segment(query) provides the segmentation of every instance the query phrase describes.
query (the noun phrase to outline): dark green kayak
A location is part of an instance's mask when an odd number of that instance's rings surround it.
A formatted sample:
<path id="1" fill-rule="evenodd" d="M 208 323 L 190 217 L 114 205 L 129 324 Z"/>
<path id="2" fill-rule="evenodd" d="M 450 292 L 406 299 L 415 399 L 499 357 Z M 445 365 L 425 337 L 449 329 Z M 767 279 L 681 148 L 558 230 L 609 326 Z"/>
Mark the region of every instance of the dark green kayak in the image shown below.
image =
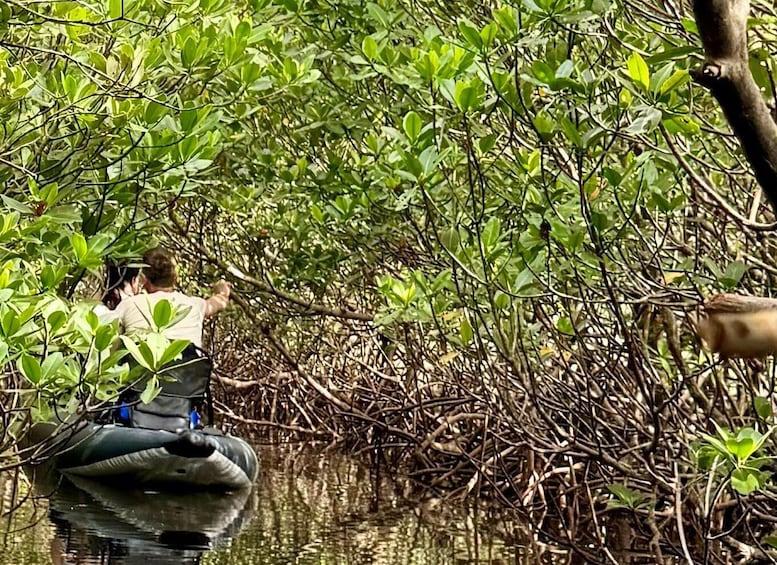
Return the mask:
<path id="1" fill-rule="evenodd" d="M 186 485 L 230 489 L 247 488 L 254 482 L 258 471 L 258 460 L 252 447 L 240 438 L 224 435 L 214 429 L 174 431 L 128 427 L 114 424 L 99 424 L 84 422 L 57 426 L 52 423 L 36 424 L 30 432 L 31 443 L 41 446 L 39 452 L 42 456 L 51 455 L 56 468 L 65 474 L 105 480 L 115 483 L 128 481 L 132 484 Z"/>
<path id="2" fill-rule="evenodd" d="M 258 459 L 252 447 L 240 438 L 224 434 L 212 426 L 213 418 L 209 390 L 212 365 L 208 356 L 200 349 L 191 346 L 182 353 L 182 359 L 166 369 L 159 394 L 148 403 L 140 401 L 140 393 L 145 385 L 140 378 L 135 386 L 124 391 L 118 400 L 86 415 L 70 417 L 63 422 L 37 424 L 32 427 L 26 443 L 34 450 L 36 460 L 52 459 L 56 468 L 65 474 L 104 480 L 125 485 L 147 484 L 204 486 L 225 489 L 247 488 L 252 484 L 258 472 Z"/>

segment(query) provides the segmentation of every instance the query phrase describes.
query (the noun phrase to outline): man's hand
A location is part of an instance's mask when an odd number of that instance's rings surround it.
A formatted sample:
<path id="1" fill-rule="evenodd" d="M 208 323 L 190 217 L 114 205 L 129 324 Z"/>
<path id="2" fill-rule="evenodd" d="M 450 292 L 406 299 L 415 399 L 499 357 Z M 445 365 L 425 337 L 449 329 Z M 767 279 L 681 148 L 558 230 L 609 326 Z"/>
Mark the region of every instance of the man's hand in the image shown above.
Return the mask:
<path id="1" fill-rule="evenodd" d="M 221 294 L 228 298 L 230 296 L 232 284 L 224 279 L 221 279 L 214 284 L 214 294 Z"/>

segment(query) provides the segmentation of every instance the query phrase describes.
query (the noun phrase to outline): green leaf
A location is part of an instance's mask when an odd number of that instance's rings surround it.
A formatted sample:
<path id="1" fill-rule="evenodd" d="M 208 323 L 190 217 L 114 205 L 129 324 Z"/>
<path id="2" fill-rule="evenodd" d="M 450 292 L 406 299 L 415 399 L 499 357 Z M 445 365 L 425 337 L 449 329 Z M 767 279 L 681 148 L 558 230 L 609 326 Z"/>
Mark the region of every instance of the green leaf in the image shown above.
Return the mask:
<path id="1" fill-rule="evenodd" d="M 14 336 L 19 330 L 22 324 L 19 317 L 15 311 L 11 309 L 9 309 L 0 321 L 0 325 L 2 328 L 4 336 L 7 338 Z"/>
<path id="2" fill-rule="evenodd" d="M 144 360 L 148 366 L 152 371 L 156 371 L 159 367 L 157 362 L 158 356 L 155 356 L 153 351 L 148 341 L 142 341 L 138 343 L 138 348 Z M 147 340 L 151 340 L 152 333 L 147 338 Z"/>
<path id="3" fill-rule="evenodd" d="M 499 32 L 499 27 L 496 22 L 491 22 L 483 27 L 483 28 L 480 32 L 480 36 L 482 40 L 482 44 L 486 49 L 491 48 Z"/>
<path id="4" fill-rule="evenodd" d="M 772 406 L 771 401 L 768 397 L 759 397 L 761 396 L 753 398 L 755 410 L 759 417 L 765 420 L 771 418 L 773 414 L 773 410 Z"/>
<path id="5" fill-rule="evenodd" d="M 724 444 L 725 439 L 722 441 L 716 437 L 710 436 L 706 434 L 702 434 L 702 438 L 708 443 L 710 447 L 716 451 L 719 455 L 725 458 L 731 458 L 731 454 L 726 446 L 725 442 Z"/>
<path id="6" fill-rule="evenodd" d="M 573 336 L 575 335 L 575 329 L 570 318 L 565 316 L 560 317 L 557 323 L 557 329 L 562 333 L 566 335 Z"/>
<path id="7" fill-rule="evenodd" d="M 49 332 L 52 334 L 56 333 L 59 329 L 63 327 L 67 319 L 66 313 L 62 311 L 54 311 L 47 319 L 47 323 L 49 327 Z"/>
<path id="8" fill-rule="evenodd" d="M 499 238 L 501 229 L 501 223 L 498 217 L 494 217 L 490 218 L 483 230 L 481 239 L 484 247 L 488 252 L 497 242 Z"/>
<path id="9" fill-rule="evenodd" d="M 310 206 L 310 214 L 315 220 L 319 222 L 323 222 L 325 218 L 323 212 L 318 205 L 314 204 Z"/>
<path id="10" fill-rule="evenodd" d="M 54 352 L 47 356 L 41 365 L 41 381 L 45 382 L 53 376 L 65 365 L 64 358 L 61 352 Z"/>
<path id="11" fill-rule="evenodd" d="M 88 248 L 86 241 L 84 237 L 81 233 L 76 232 L 72 234 L 71 239 L 71 245 L 75 256 L 79 264 L 83 261 L 87 254 Z"/>
<path id="12" fill-rule="evenodd" d="M 181 130 L 185 133 L 190 133 L 195 127 L 197 123 L 198 119 L 198 111 L 195 109 L 186 109 L 180 113 L 179 122 L 180 122 Z"/>
<path id="13" fill-rule="evenodd" d="M 405 116 L 403 120 L 403 129 L 409 140 L 413 143 L 416 141 L 422 129 L 423 125 L 421 118 L 415 111 L 410 111 Z"/>
<path id="14" fill-rule="evenodd" d="M 91 330 L 92 334 L 94 334 L 100 325 L 99 317 L 97 315 L 94 311 L 90 311 L 85 314 L 85 319 Z"/>
<path id="15" fill-rule="evenodd" d="M 615 496 L 619 504 L 613 506 L 621 506 L 631 509 L 635 509 L 645 504 L 647 497 L 643 494 L 635 490 L 630 488 L 624 484 L 613 484 L 607 486 L 608 490 Z"/>
<path id="16" fill-rule="evenodd" d="M 145 338 L 143 342 L 139 343 L 139 347 L 142 354 L 144 354 L 156 371 L 162 366 L 161 359 L 170 342 L 161 332 L 152 332 L 145 335 Z"/>
<path id="17" fill-rule="evenodd" d="M 660 87 L 664 84 L 671 74 L 675 64 L 671 62 L 664 65 L 655 72 L 650 78 L 650 90 L 653 92 L 660 92 Z"/>
<path id="18" fill-rule="evenodd" d="M 541 111 L 534 116 L 533 123 L 542 141 L 548 141 L 552 138 L 552 134 L 557 123 L 546 113 Z"/>
<path id="19" fill-rule="evenodd" d="M 168 345 L 160 359 L 160 366 L 165 366 L 172 361 L 179 357 L 184 350 L 189 346 L 191 342 L 187 340 L 174 340 Z"/>
<path id="20" fill-rule="evenodd" d="M 160 386 L 156 376 L 149 378 L 144 390 L 140 395 L 140 399 L 142 403 L 147 404 L 151 402 L 162 390 Z"/>
<path id="21" fill-rule="evenodd" d="M 18 363 L 18 368 L 27 379 L 33 384 L 39 383 L 42 373 L 39 360 L 23 352 Z"/>
<path id="22" fill-rule="evenodd" d="M 556 77 L 554 72 L 551 66 L 547 63 L 541 60 L 537 60 L 532 63 L 532 71 L 535 77 L 542 82 L 546 84 L 550 84 Z"/>
<path id="23" fill-rule="evenodd" d="M 512 6 L 504 5 L 492 12 L 495 20 L 504 31 L 513 35 L 517 34 L 519 30 L 518 25 L 517 11 Z"/>
<path id="24" fill-rule="evenodd" d="M 455 227 L 451 227 L 440 232 L 439 239 L 440 237 L 440 243 L 449 251 L 453 253 L 457 251 L 459 246 L 460 239 L 458 231 Z"/>
<path id="25" fill-rule="evenodd" d="M 29 215 L 33 213 L 33 211 L 31 207 L 20 202 L 8 196 L 4 195 L 0 195 L 0 197 L 3 201 L 5 207 L 25 215 Z"/>
<path id="26" fill-rule="evenodd" d="M 526 290 L 533 285 L 536 278 L 534 273 L 531 268 L 527 268 L 521 271 L 515 278 L 512 285 L 513 290 L 516 294 Z"/>
<path id="27" fill-rule="evenodd" d="M 660 94 L 666 94 L 690 81 L 690 76 L 687 70 L 676 70 L 667 80 L 660 85 Z"/>
<path id="28" fill-rule="evenodd" d="M 727 265 L 725 273 L 721 276 L 718 279 L 721 284 L 730 289 L 738 285 L 747 270 L 747 265 L 740 261 L 733 261 Z"/>
<path id="29" fill-rule="evenodd" d="M 428 176 L 433 172 L 438 160 L 438 154 L 435 146 L 433 145 L 428 147 L 420 154 L 418 158 L 422 168 L 423 173 Z"/>
<path id="30" fill-rule="evenodd" d="M 141 366 L 150 371 L 154 371 L 153 363 L 147 360 L 145 355 L 141 352 L 140 347 L 136 344 L 127 336 L 120 336 L 124 346 L 136 362 Z"/>
<path id="31" fill-rule="evenodd" d="M 574 70 L 574 64 L 571 60 L 567 59 L 556 69 L 555 74 L 555 78 L 569 78 Z"/>
<path id="32" fill-rule="evenodd" d="M 619 94 L 619 103 L 621 107 L 627 108 L 630 106 L 633 98 L 631 93 L 628 89 L 622 88 Z"/>
<path id="33" fill-rule="evenodd" d="M 704 445 L 697 449 L 694 454 L 696 459 L 696 462 L 700 469 L 707 470 L 711 469 L 713 464 L 721 455 L 716 449 L 708 445 Z"/>
<path id="34" fill-rule="evenodd" d="M 197 44 L 193 38 L 189 37 L 186 41 L 181 52 L 181 61 L 184 67 L 191 68 L 194 64 L 196 60 L 197 54 Z"/>
<path id="35" fill-rule="evenodd" d="M 510 296 L 501 291 L 497 291 L 494 296 L 494 304 L 497 309 L 503 310 L 509 307 L 511 302 Z"/>
<path id="36" fill-rule="evenodd" d="M 111 344 L 115 335 L 114 329 L 112 325 L 101 325 L 95 334 L 94 344 L 97 351 L 103 351 L 108 348 Z"/>
<path id="37" fill-rule="evenodd" d="M 639 53 L 635 51 L 630 56 L 627 61 L 628 73 L 629 77 L 645 91 L 648 91 L 650 80 L 649 70 L 646 63 Z"/>
<path id="38" fill-rule="evenodd" d="M 464 345 L 468 345 L 472 340 L 474 336 L 473 328 L 466 316 L 461 318 L 459 329 L 460 337 Z"/>
<path id="39" fill-rule="evenodd" d="M 666 49 L 649 57 L 648 60 L 651 64 L 656 64 L 668 60 L 686 60 L 690 54 L 697 53 L 700 51 L 700 47 L 694 46 L 684 46 L 686 47 L 681 47 Z"/>
<path id="40" fill-rule="evenodd" d="M 491 151 L 494 147 L 496 143 L 497 138 L 496 134 L 490 134 L 483 137 L 478 140 L 478 147 L 481 153 L 485 154 Z"/>
<path id="41" fill-rule="evenodd" d="M 481 49 L 483 45 L 483 40 L 477 28 L 468 19 L 461 19 L 458 23 L 458 28 L 464 39 L 469 45 L 477 50 Z"/>
<path id="42" fill-rule="evenodd" d="M 124 8 L 124 0 L 109 0 L 109 15 L 110 19 L 118 19 L 123 16 Z"/>
<path id="43" fill-rule="evenodd" d="M 733 488 L 741 495 L 746 496 L 754 492 L 760 488 L 760 484 L 757 472 L 747 469 L 736 469 L 731 476 L 731 483 Z"/>
<path id="44" fill-rule="evenodd" d="M 737 457 L 740 461 L 744 461 L 752 455 L 756 448 L 755 443 L 752 438 L 746 437 L 740 438 L 731 438 L 727 440 L 725 444 L 728 451 Z"/>
<path id="45" fill-rule="evenodd" d="M 168 326 L 173 326 L 185 318 L 191 310 L 193 308 L 190 306 L 177 306 L 174 310 L 174 314 L 171 320 L 169 321 Z"/>
<path id="46" fill-rule="evenodd" d="M 389 14 L 381 7 L 373 2 L 368 2 L 366 8 L 368 13 L 369 13 L 373 20 L 380 24 L 384 28 L 390 27 L 391 21 Z"/>
<path id="47" fill-rule="evenodd" d="M 457 81 L 455 85 L 454 96 L 454 100 L 457 106 L 461 111 L 466 112 L 472 111 L 480 108 L 482 102 L 483 90 L 483 85 L 474 80 L 470 83 L 461 81 Z"/>
<path id="48" fill-rule="evenodd" d="M 562 130 L 567 138 L 577 147 L 582 147 L 582 140 L 579 132 L 577 128 L 566 115 L 561 120 L 561 126 Z"/>
<path id="49" fill-rule="evenodd" d="M 172 317 L 172 308 L 170 302 L 165 299 L 161 300 L 155 305 L 152 316 L 156 328 L 160 330 L 168 325 Z"/>
<path id="50" fill-rule="evenodd" d="M 369 36 L 365 36 L 362 42 L 362 50 L 365 55 L 370 61 L 374 61 L 378 58 L 379 48 L 377 43 L 373 37 L 368 35 Z"/>

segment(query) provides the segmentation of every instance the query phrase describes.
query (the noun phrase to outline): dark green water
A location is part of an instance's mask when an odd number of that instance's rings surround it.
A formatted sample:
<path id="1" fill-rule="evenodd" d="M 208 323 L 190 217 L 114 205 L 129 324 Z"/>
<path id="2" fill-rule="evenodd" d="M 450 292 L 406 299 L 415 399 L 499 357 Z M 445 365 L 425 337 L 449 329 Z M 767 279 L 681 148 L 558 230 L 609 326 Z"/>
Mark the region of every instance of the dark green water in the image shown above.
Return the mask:
<path id="1" fill-rule="evenodd" d="M 485 519 L 480 511 L 434 499 L 411 502 L 397 492 L 401 485 L 383 485 L 378 494 L 370 472 L 353 459 L 310 449 L 267 447 L 259 449 L 262 473 L 252 492 L 226 495 L 196 494 L 167 494 L 112 488 L 89 482 L 74 484 L 37 483 L 33 486 L 22 476 L 1 476 L 0 565 L 97 564 L 103 565 L 168 564 L 294 564 L 315 565 L 398 564 L 431 565 L 471 563 L 517 563 L 520 550 L 504 542 L 505 534 L 519 527 L 511 522 Z"/>

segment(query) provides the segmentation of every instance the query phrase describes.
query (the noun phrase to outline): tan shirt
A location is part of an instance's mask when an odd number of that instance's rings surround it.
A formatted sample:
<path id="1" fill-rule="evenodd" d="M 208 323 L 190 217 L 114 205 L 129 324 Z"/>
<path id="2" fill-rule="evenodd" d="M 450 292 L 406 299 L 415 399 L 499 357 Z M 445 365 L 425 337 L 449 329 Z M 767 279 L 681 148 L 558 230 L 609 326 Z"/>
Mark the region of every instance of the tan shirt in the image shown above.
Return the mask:
<path id="1" fill-rule="evenodd" d="M 177 291 L 171 292 L 157 291 L 150 294 L 141 294 L 122 300 L 114 311 L 124 332 L 128 334 L 140 330 L 150 330 L 153 326 L 153 321 L 152 313 L 157 303 L 164 299 L 168 300 L 173 308 L 189 308 L 188 313 L 178 322 L 174 325 L 164 329 L 163 334 L 169 339 L 185 339 L 190 341 L 198 347 L 202 347 L 202 338 L 203 324 L 206 307 L 205 299 L 198 297 L 191 297 Z"/>
<path id="2" fill-rule="evenodd" d="M 109 309 L 106 305 L 101 302 L 95 306 L 93 310 L 102 324 L 108 324 L 115 320 L 119 319 L 117 312 L 118 307 L 113 310 Z M 119 294 L 121 302 L 134 295 L 127 294 L 120 290 Z"/>

